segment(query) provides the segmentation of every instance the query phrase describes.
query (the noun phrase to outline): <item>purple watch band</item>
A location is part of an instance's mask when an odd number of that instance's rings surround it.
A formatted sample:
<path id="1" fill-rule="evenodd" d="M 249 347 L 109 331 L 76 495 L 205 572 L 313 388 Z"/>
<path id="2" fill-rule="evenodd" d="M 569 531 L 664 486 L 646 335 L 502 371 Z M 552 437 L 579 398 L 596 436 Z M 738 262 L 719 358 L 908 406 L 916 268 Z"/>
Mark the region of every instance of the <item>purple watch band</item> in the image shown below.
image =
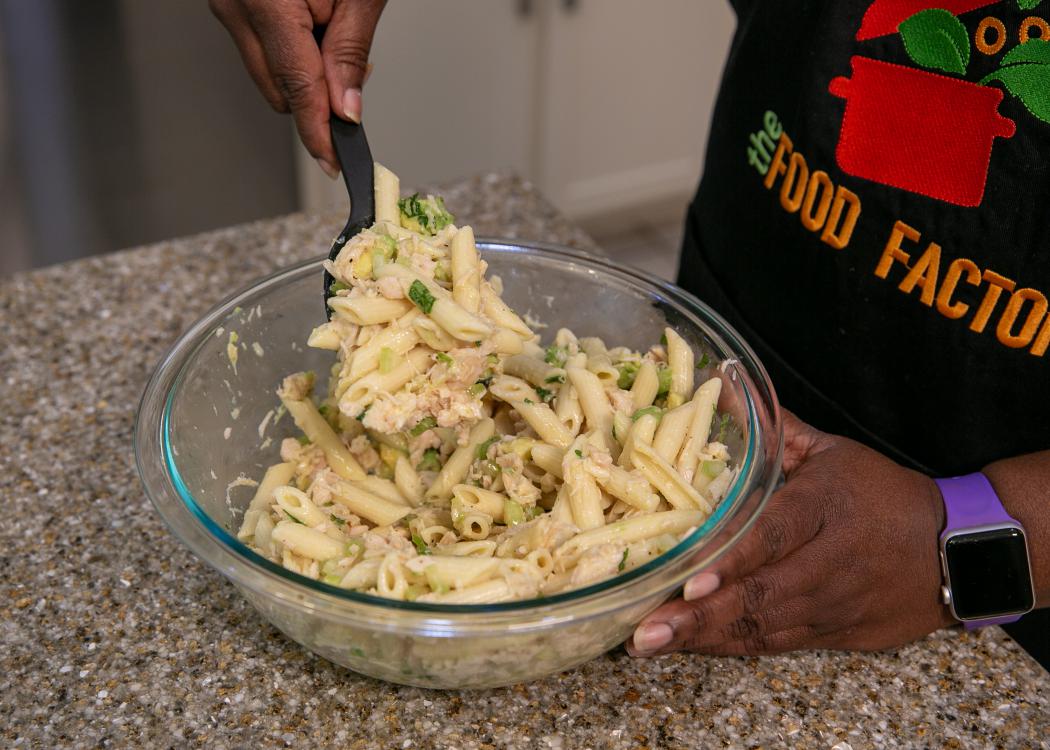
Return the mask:
<path id="1" fill-rule="evenodd" d="M 1016 522 L 1006 511 L 986 476 L 982 472 L 968 475 L 934 480 L 941 490 L 946 512 L 946 525 L 940 537 L 942 541 L 953 532 L 973 527 Z M 1020 619 L 1020 614 L 964 622 L 967 631 L 991 625 L 1012 623 Z"/>
<path id="2" fill-rule="evenodd" d="M 986 476 L 980 472 L 964 476 L 934 480 L 941 490 L 946 510 L 946 524 L 942 538 L 949 532 L 964 528 L 1004 522 L 1014 522 L 1014 519 L 1007 514 Z"/>

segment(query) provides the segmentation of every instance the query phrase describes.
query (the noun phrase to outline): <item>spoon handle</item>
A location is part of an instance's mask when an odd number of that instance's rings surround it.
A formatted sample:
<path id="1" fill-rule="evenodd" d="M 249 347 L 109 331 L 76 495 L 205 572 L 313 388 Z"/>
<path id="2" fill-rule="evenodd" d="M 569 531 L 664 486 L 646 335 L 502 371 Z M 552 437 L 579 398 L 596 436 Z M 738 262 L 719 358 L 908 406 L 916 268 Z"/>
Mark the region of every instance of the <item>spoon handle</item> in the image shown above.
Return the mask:
<path id="1" fill-rule="evenodd" d="M 350 198 L 351 208 L 347 226 L 356 228 L 354 233 L 373 224 L 375 220 L 374 185 L 374 163 L 363 126 L 337 117 L 332 117 L 330 124 L 332 139 L 340 164 L 342 174 Z"/>

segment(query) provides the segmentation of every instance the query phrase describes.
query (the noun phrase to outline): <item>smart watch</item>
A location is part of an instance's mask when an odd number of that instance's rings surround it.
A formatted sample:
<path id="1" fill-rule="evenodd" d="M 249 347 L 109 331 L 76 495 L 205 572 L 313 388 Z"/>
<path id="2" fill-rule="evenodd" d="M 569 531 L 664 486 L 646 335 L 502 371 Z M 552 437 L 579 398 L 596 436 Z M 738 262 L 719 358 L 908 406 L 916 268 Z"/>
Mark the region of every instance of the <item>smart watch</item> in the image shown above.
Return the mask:
<path id="1" fill-rule="evenodd" d="M 970 629 L 1013 622 L 1034 608 L 1034 587 L 1025 531 L 1020 523 L 1008 515 L 987 478 L 981 472 L 965 476 L 935 480 L 940 489 L 946 509 L 946 526 L 940 537 L 940 556 L 944 581 L 942 595 L 953 616 Z"/>

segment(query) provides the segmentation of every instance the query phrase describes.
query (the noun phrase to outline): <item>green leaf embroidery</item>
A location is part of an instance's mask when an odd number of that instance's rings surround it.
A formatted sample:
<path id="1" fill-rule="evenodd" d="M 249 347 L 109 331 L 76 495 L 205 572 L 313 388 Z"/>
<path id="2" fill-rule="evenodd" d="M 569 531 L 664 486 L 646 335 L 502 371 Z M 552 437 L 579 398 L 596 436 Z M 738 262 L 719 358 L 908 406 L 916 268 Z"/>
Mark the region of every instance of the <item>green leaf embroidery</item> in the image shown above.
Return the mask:
<path id="1" fill-rule="evenodd" d="M 899 28 L 907 53 L 916 64 L 926 67 L 965 76 L 970 60 L 971 53 L 969 35 L 964 24 L 947 10 L 934 8 L 922 11 L 905 20 Z"/>
<path id="2" fill-rule="evenodd" d="M 1042 2 L 1042 0 L 1018 0 L 1018 5 L 1020 9 L 1025 10 L 1030 10 L 1035 8 L 1039 6 Z"/>
<path id="3" fill-rule="evenodd" d="M 983 79 L 980 83 L 985 84 L 995 81 L 1001 82 L 1010 94 L 1019 98 L 1032 115 L 1050 125 L 1050 42 L 1037 39 L 1033 39 L 1011 50 L 1003 59 L 1003 67 Z"/>

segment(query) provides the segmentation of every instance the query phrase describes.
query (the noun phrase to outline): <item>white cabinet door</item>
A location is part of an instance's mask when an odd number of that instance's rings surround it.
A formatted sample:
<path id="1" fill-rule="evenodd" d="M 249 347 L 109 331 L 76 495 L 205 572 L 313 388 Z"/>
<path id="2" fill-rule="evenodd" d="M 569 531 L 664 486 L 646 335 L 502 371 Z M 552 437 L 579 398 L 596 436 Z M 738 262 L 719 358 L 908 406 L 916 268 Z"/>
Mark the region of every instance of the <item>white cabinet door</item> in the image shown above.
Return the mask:
<path id="1" fill-rule="evenodd" d="M 385 7 L 370 56 L 375 68 L 364 92 L 364 119 L 373 157 L 398 173 L 404 184 L 447 180 L 505 166 L 527 176 L 533 171 L 539 21 L 534 3 L 510 0 L 394 0 Z M 305 152 L 300 162 L 300 181 L 304 210 L 313 211 L 347 203 L 343 184 L 329 182 Z"/>
<path id="2" fill-rule="evenodd" d="M 726 0 L 581 0 L 551 0 L 545 4 L 541 42 L 541 96 L 537 183 L 559 208 L 576 218 L 592 217 L 655 202 L 681 198 L 695 189 L 702 163 L 713 102 L 735 22 Z"/>

